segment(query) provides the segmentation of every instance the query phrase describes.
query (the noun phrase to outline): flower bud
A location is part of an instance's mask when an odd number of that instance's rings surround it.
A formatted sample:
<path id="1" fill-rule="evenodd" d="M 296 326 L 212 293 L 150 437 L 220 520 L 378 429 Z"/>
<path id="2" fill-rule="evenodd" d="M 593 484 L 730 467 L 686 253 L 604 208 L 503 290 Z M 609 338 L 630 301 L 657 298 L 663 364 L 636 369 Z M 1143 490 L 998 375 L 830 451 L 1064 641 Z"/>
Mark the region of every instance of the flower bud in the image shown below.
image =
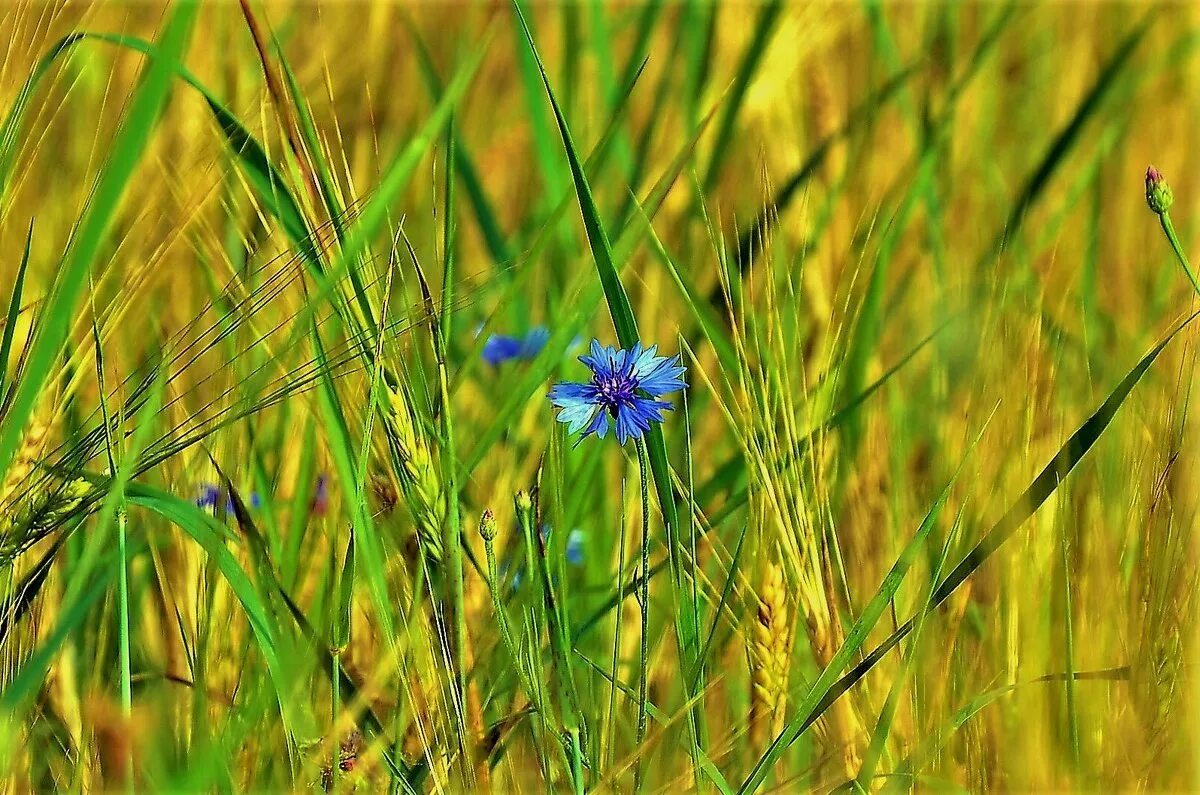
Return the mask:
<path id="1" fill-rule="evenodd" d="M 1173 194 L 1162 173 L 1152 165 L 1147 168 L 1145 179 L 1146 195 L 1147 204 L 1152 211 L 1160 215 L 1168 211 L 1173 202 Z"/>
<path id="2" fill-rule="evenodd" d="M 490 542 L 495 538 L 497 531 L 497 525 L 493 513 L 490 509 L 486 509 L 480 518 L 479 531 L 485 542 Z"/>

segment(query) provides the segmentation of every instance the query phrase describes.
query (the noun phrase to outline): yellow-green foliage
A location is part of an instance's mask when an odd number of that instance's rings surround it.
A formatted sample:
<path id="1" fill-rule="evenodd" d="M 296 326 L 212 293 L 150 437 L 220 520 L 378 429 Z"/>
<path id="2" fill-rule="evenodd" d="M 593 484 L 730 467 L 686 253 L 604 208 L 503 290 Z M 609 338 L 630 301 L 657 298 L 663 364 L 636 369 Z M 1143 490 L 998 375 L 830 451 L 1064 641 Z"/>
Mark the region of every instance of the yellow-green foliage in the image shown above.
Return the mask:
<path id="1" fill-rule="evenodd" d="M 827 792 L 873 768 L 873 788 L 1181 791 L 1200 787 L 1196 758 L 1197 324 L 1185 327 L 1140 377 L 1105 426 L 1091 418 L 1145 354 L 1198 304 L 1179 263 L 1200 251 L 1200 12 L 1188 4 L 702 3 L 522 3 L 589 187 L 578 192 L 546 91 L 510 4 L 305 1 L 201 4 L 169 96 L 144 145 L 81 278 L 80 300 L 51 317 L 100 174 L 113 173 L 119 131 L 177 4 L 100 2 L 6 4 L 0 34 L 0 316 L 12 350 L 2 374 L 0 492 L 0 779 L 3 791 L 403 791 L 596 792 L 739 789 Z M 587 381 L 582 344 L 617 341 L 595 262 L 608 242 L 644 343 L 683 357 L 689 384 L 661 425 L 669 470 L 642 471 L 636 444 L 568 437 L 545 396 L 555 381 Z M 926 604 L 930 575 L 950 537 L 946 566 L 980 563 L 893 651 L 868 655 Z M 865 634 L 852 631 L 948 483 L 925 539 Z M 34 365 L 47 369 L 34 397 L 55 394 L 54 409 L 14 410 L 12 396 Z M 551 337 L 494 366 L 483 358 L 510 336 L 518 347 L 539 326 Z M 966 557 L 1004 515 L 1021 517 L 995 549 Z M 1021 497 L 1052 459 L 1075 467 L 1045 475 L 1044 505 Z M 830 705 L 818 697 L 855 665 L 867 672 Z M 606 240 L 580 223 L 580 195 L 596 204 Z M 650 600 L 639 605 L 642 538 L 650 543 Z M 6 318 L 29 236 L 28 266 L 11 321 Z M 63 349 L 39 349 L 46 328 L 66 328 Z M 446 380 L 438 370 L 436 333 L 445 335 Z M 811 716 L 794 742 L 773 742 Z M 680 514 L 669 533 L 664 494 Z"/>

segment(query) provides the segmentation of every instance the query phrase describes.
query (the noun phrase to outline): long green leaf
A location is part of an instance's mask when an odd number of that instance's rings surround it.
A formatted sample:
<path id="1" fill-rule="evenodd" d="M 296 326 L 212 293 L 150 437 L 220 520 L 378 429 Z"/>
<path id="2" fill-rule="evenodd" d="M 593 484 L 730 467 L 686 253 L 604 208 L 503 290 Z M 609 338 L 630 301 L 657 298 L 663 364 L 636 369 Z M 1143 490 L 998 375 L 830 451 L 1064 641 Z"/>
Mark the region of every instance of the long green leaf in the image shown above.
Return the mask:
<path id="1" fill-rule="evenodd" d="M 1117 83 L 1117 79 L 1129 64 L 1130 59 L 1156 17 L 1157 9 L 1152 9 L 1132 31 L 1124 37 L 1103 67 L 1095 82 L 1081 100 L 1071 117 L 1053 138 L 1036 166 L 1026 179 L 1003 225 L 997 233 L 991 249 L 982 258 L 981 265 L 1004 249 L 1018 231 L 1029 211 L 1044 191 L 1053 176 L 1074 146 L 1088 120 L 1097 113 L 1105 97 Z"/>
<path id="2" fill-rule="evenodd" d="M 2 341 L 0 341 L 0 401 L 3 398 L 9 365 L 16 324 L 19 317 L 25 279 L 29 262 L 33 231 L 33 222 L 31 221 L 28 232 L 24 251 L 10 299 L 8 312 L 6 316 Z"/>
<path id="3" fill-rule="evenodd" d="M 706 191 L 711 190 L 715 184 L 732 138 L 738 115 L 743 105 L 749 87 L 775 31 L 775 24 L 783 8 L 783 0 L 772 0 L 762 6 L 752 37 L 740 62 L 729 97 L 717 129 L 716 138 L 702 185 Z"/>
<path id="4" fill-rule="evenodd" d="M 179 3 L 164 27 L 159 46 L 162 56 L 146 63 L 122 124 L 109 148 L 92 197 L 84 211 L 78 229 L 67 251 L 54 288 L 44 308 L 22 377 L 16 388 L 11 407 L 0 431 L 0 471 L 7 471 L 24 428 L 66 340 L 75 317 L 79 298 L 93 263 L 97 257 L 129 183 L 166 101 L 175 64 L 182 59 L 198 6 L 191 1 Z"/>

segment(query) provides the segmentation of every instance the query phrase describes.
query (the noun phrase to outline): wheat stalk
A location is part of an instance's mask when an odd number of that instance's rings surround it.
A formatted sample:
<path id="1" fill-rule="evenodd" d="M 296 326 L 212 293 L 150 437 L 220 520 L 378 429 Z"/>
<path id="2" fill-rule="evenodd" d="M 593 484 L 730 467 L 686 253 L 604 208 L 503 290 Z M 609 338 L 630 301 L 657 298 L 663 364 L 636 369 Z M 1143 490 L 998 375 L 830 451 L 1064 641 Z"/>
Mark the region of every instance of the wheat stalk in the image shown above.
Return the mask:
<path id="1" fill-rule="evenodd" d="M 792 641 L 785 580 L 782 566 L 773 561 L 766 568 L 759 596 L 759 604 L 756 619 L 752 624 L 750 650 L 751 688 L 749 727 L 751 746 L 760 753 L 772 737 L 781 731 L 787 692 L 788 665 Z"/>
<path id="2" fill-rule="evenodd" d="M 0 486 L 0 559 L 7 560 L 39 539 L 48 531 L 65 521 L 91 492 L 91 484 L 80 478 L 65 481 L 44 469 L 43 460 L 53 420 L 48 410 L 41 409 L 32 417 Z"/>
<path id="3" fill-rule="evenodd" d="M 23 489 L 27 488 L 26 481 L 33 472 L 39 462 L 50 428 L 43 415 L 34 417 L 24 435 L 0 487 L 0 509 L 9 524 L 16 524 L 10 520 L 21 513 L 19 497 Z"/>
<path id="4" fill-rule="evenodd" d="M 400 391 L 388 389 L 388 410 L 385 420 L 398 462 L 397 474 L 401 490 L 410 510 L 424 554 L 431 563 L 437 564 L 442 560 L 443 549 L 441 528 L 446 508 L 445 496 L 431 449 L 416 422 L 415 414 L 407 397 Z"/>

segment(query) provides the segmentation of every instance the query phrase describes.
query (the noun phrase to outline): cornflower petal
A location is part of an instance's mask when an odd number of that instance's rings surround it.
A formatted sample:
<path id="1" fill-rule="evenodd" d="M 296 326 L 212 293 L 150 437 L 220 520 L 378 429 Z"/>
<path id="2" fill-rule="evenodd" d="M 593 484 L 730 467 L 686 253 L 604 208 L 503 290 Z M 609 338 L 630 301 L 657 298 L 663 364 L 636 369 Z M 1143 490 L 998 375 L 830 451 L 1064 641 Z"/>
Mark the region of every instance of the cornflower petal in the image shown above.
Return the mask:
<path id="1" fill-rule="evenodd" d="M 574 405 L 581 401 L 595 405 L 595 387 L 590 384 L 563 382 L 553 386 L 549 394 L 550 401 L 557 407 L 564 408 Z"/>
<path id="2" fill-rule="evenodd" d="M 558 416 L 558 421 L 567 423 L 569 433 L 576 433 L 591 422 L 597 413 L 604 414 L 595 406 L 584 402 L 561 410 Z"/>
<path id="3" fill-rule="evenodd" d="M 609 425 L 607 412 L 599 410 L 583 435 L 583 437 L 594 434 L 600 439 L 605 438 Z"/>
<path id="4" fill-rule="evenodd" d="M 686 369 L 677 364 L 678 357 L 672 360 L 660 359 L 657 365 L 639 379 L 639 387 L 647 393 L 657 397 L 686 388 L 687 384 L 681 377 Z"/>
<path id="5" fill-rule="evenodd" d="M 201 486 L 200 494 L 194 502 L 198 507 L 205 508 L 215 507 L 218 503 L 220 499 L 220 489 L 216 486 L 212 484 L 205 484 Z"/>

